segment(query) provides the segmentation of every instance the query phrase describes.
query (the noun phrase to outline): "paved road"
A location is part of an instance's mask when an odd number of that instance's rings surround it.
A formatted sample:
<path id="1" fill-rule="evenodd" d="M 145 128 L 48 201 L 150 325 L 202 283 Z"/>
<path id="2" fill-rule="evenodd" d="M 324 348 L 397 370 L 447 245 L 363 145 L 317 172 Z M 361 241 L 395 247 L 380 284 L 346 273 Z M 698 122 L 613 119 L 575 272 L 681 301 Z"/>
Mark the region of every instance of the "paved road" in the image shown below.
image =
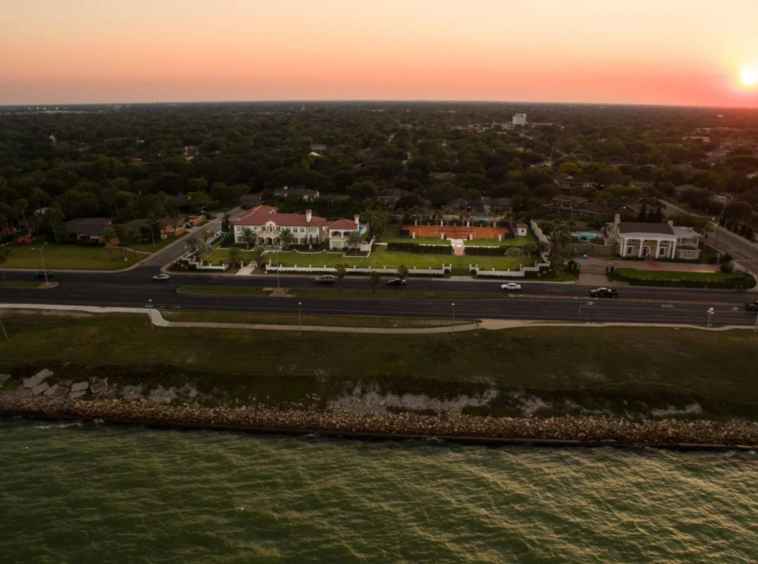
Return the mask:
<path id="1" fill-rule="evenodd" d="M 157 307 L 184 309 L 295 313 L 298 303 L 302 303 L 302 311 L 309 314 L 370 315 L 401 317 L 447 317 L 452 315 L 452 302 L 456 304 L 456 317 L 464 318 L 523 319 L 568 321 L 686 323 L 705 324 L 707 317 L 706 311 L 710 306 L 716 309 L 715 323 L 753 325 L 756 316 L 744 310 L 743 302 L 755 300 L 755 293 L 720 290 L 693 290 L 620 287 L 621 298 L 616 300 L 589 300 L 587 287 L 575 285 L 524 283 L 521 294 L 505 297 L 495 282 L 453 282 L 441 280 L 410 280 L 409 290 L 476 293 L 478 297 L 381 299 L 343 299 L 210 296 L 177 294 L 177 288 L 184 285 L 276 287 L 276 276 L 247 277 L 195 275 L 175 276 L 167 283 L 152 282 L 151 277 L 160 267 L 144 267 L 106 277 L 84 273 L 57 273 L 55 279 L 61 284 L 57 288 L 46 290 L 0 288 L 0 303 L 38 303 L 133 307 L 145 307 L 149 300 Z M 282 286 L 292 288 L 313 288 L 313 278 L 282 277 Z M 347 278 L 344 285 L 346 289 L 369 289 L 368 280 Z M 30 279 L 30 273 L 8 273 L 8 280 Z M 382 287 L 378 291 L 400 294 L 401 289 Z"/>

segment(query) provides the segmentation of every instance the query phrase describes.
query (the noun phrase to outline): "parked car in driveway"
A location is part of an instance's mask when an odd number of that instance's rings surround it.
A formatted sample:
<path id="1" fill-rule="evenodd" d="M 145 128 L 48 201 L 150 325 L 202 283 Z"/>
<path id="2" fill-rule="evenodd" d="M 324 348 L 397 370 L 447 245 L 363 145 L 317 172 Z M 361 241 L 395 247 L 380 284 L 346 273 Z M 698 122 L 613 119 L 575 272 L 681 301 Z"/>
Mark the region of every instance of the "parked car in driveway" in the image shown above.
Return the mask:
<path id="1" fill-rule="evenodd" d="M 614 289 L 602 287 L 600 288 L 594 289 L 589 292 L 590 297 L 599 298 L 618 298 L 618 291 Z"/>
<path id="2" fill-rule="evenodd" d="M 398 278 L 394 278 L 396 279 L 392 279 L 387 282 L 387 286 L 399 286 L 403 287 L 407 285 L 406 281 L 402 279 Z"/>
<path id="3" fill-rule="evenodd" d="M 520 284 L 513 282 L 509 282 L 511 283 L 506 283 L 501 285 L 501 290 L 508 291 L 519 291 L 523 288 Z"/>
<path id="4" fill-rule="evenodd" d="M 317 284 L 334 284 L 336 280 L 336 277 L 332 275 L 325 275 L 315 278 L 314 283 Z"/>
<path id="5" fill-rule="evenodd" d="M 167 281 L 171 279 L 170 275 L 165 273 L 161 273 L 152 277 L 153 281 Z"/>
<path id="6" fill-rule="evenodd" d="M 39 271 L 34 275 L 39 279 L 52 278 L 55 274 L 51 271 Z"/>

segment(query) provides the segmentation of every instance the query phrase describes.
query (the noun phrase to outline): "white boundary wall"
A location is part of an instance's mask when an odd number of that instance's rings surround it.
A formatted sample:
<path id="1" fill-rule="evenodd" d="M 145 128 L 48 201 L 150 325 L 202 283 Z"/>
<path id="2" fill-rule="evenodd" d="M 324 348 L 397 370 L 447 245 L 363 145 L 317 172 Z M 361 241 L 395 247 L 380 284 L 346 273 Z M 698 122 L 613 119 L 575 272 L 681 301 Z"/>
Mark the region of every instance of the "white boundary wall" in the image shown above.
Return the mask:
<path id="1" fill-rule="evenodd" d="M 336 274 L 336 268 L 325 266 L 299 266 L 279 267 L 273 266 L 270 262 L 265 267 L 266 273 L 294 273 L 317 274 Z M 348 275 L 367 275 L 373 272 L 390 275 L 397 275 L 397 268 L 347 267 L 346 270 Z M 444 276 L 452 271 L 452 265 L 442 265 L 441 269 L 435 269 L 431 268 L 425 269 L 409 268 L 408 272 L 410 276 Z"/>
<path id="2" fill-rule="evenodd" d="M 469 272 L 480 278 L 525 278 L 527 273 L 538 273 L 544 268 L 549 268 L 551 265 L 547 254 L 543 253 L 541 256 L 542 262 L 537 261 L 533 266 L 524 267 L 523 265 L 519 270 L 509 270 L 505 271 L 487 270 L 479 269 L 478 265 L 469 265 Z"/>

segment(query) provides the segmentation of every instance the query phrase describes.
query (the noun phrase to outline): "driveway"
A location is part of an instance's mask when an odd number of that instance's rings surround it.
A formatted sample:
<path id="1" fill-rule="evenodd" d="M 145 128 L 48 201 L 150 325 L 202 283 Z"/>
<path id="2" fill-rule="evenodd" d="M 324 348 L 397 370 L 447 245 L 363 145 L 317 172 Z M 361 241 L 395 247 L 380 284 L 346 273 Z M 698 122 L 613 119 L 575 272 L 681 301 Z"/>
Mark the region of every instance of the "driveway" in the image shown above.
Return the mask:
<path id="1" fill-rule="evenodd" d="M 582 285 L 593 286 L 597 287 L 610 285 L 606 273 L 606 268 L 610 262 L 601 258 L 593 257 L 589 257 L 586 259 L 581 259 L 577 260 L 580 267 L 578 284 Z"/>

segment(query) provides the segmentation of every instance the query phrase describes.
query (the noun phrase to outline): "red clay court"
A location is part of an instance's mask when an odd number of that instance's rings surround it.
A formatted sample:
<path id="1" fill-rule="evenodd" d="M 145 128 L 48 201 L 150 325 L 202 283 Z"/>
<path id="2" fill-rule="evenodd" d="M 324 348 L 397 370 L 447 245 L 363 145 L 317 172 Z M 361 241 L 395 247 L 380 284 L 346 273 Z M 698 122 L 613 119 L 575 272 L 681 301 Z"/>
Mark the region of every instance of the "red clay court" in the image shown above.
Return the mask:
<path id="1" fill-rule="evenodd" d="M 414 225 L 404 225 L 401 230 L 407 232 L 411 238 L 415 231 L 416 237 L 425 238 L 434 238 L 439 239 L 444 232 L 445 239 L 468 239 L 470 234 L 475 239 L 490 239 L 497 240 L 500 235 L 504 240 L 510 232 L 508 228 L 468 227 L 464 226 Z"/>

